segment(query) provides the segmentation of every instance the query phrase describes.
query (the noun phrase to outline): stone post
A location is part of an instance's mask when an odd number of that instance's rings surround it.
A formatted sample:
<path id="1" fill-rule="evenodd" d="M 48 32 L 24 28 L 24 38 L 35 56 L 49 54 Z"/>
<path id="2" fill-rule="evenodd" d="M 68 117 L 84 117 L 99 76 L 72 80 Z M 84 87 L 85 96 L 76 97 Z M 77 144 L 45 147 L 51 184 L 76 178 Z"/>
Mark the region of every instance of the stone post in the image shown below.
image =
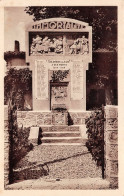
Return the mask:
<path id="1" fill-rule="evenodd" d="M 110 188 L 116 189 L 117 187 L 118 189 L 118 107 L 116 106 L 111 105 L 107 105 L 106 107 L 105 105 L 105 130 L 104 128 L 105 132 L 104 138 L 105 142 L 105 175 L 106 179 L 110 182 Z"/>
<path id="2" fill-rule="evenodd" d="M 5 186 L 9 184 L 9 150 L 10 146 L 8 145 L 10 145 L 9 138 L 9 128 L 8 124 L 9 126 L 8 117 L 8 107 L 6 104 L 4 107 L 4 186 L 7 187 Z"/>

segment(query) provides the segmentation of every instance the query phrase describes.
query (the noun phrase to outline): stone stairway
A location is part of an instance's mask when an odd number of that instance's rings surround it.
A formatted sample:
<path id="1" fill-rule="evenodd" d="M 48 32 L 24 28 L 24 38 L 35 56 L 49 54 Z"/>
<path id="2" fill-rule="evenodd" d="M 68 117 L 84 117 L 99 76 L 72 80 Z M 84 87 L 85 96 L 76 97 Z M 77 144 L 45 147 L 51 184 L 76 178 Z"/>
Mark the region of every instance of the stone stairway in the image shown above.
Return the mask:
<path id="1" fill-rule="evenodd" d="M 59 144 L 64 145 L 71 145 L 69 144 L 77 145 L 84 144 L 82 143 L 86 141 L 81 137 L 80 129 L 79 126 L 53 126 L 51 127 L 50 127 L 46 129 L 46 127 L 42 127 L 41 131 L 40 132 L 39 139 L 40 143 L 44 144 L 42 145 L 47 145 L 51 144 L 56 145 L 54 144 L 61 145 Z"/>

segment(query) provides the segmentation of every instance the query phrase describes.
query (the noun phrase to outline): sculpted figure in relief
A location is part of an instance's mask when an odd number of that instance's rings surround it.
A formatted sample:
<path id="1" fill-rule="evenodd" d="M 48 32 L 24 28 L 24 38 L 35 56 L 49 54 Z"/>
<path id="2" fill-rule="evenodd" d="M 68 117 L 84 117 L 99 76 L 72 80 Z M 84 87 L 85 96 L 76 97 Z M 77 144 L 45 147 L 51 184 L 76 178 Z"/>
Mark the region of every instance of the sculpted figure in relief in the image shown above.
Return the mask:
<path id="1" fill-rule="evenodd" d="M 42 39 L 38 34 L 36 37 L 37 38 L 33 38 L 30 50 L 31 52 L 29 53 L 34 54 L 36 54 L 41 53 L 41 54 L 45 53 L 49 53 L 53 52 L 58 53 L 62 53 L 63 51 L 63 38 L 61 37 L 60 36 L 57 40 L 56 38 L 50 39 L 46 36 Z"/>
<path id="2" fill-rule="evenodd" d="M 88 39 L 84 36 L 81 37 L 83 38 L 79 38 L 79 41 L 81 49 L 81 54 L 88 53 Z"/>
<path id="3" fill-rule="evenodd" d="M 65 87 L 54 87 L 53 90 L 53 92 L 52 92 L 56 100 L 62 98 L 62 99 L 66 97 L 67 97 L 67 88 Z"/>
<path id="4" fill-rule="evenodd" d="M 62 53 L 63 49 L 63 39 L 61 38 L 57 39 L 55 41 L 55 53 Z"/>
<path id="5" fill-rule="evenodd" d="M 88 53 L 88 39 L 84 36 L 81 37 L 83 38 L 79 38 L 73 41 L 75 42 L 71 45 L 70 50 L 70 54 L 79 54 L 80 53 L 81 54 Z"/>
<path id="6" fill-rule="evenodd" d="M 40 53 L 41 54 L 47 53 L 51 53 L 62 54 L 63 52 L 63 44 L 64 46 L 65 53 L 66 52 L 70 54 L 87 54 L 89 51 L 89 44 L 88 39 L 84 36 L 81 37 L 74 40 L 72 45 L 70 46 L 68 45 L 66 41 L 68 39 L 62 37 L 54 38 L 50 39 L 46 36 L 43 38 L 38 35 L 37 34 L 35 38 L 33 38 L 30 50 L 30 54 L 36 55 Z"/>
<path id="7" fill-rule="evenodd" d="M 37 52 L 41 51 L 42 38 L 38 35 L 36 35 L 36 38 L 33 38 L 31 46 L 31 54 L 37 54 Z"/>
<path id="8" fill-rule="evenodd" d="M 75 42 L 71 45 L 70 50 L 70 54 L 77 54 L 78 47 L 78 43 L 79 43 L 78 39 L 73 41 Z"/>

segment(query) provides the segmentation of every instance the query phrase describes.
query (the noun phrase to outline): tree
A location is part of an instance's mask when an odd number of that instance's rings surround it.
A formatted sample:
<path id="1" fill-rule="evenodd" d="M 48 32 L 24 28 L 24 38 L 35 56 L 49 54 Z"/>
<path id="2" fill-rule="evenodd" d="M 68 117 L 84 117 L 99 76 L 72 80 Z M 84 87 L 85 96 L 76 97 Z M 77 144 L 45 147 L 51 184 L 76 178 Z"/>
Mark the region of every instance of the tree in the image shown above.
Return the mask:
<path id="1" fill-rule="evenodd" d="M 81 7 L 77 6 L 60 6 L 48 7 L 50 6 L 44 7 L 46 6 L 38 7 L 34 6 L 30 6 L 25 8 L 26 13 L 33 16 L 34 21 L 36 21 L 47 18 L 59 17 L 76 19 L 79 20 L 89 23 L 93 28 L 93 50 L 97 50 L 100 48 L 111 51 L 116 51 L 117 49 L 117 7 L 115 6 L 108 7 L 104 6 L 85 6 Z"/>
<path id="2" fill-rule="evenodd" d="M 20 110 L 24 109 L 24 96 L 26 93 L 30 93 L 32 89 L 32 74 L 30 70 L 26 68 L 27 69 L 21 69 L 17 70 L 13 68 L 11 69 L 10 69 L 4 79 L 4 90 L 5 104 L 7 104 L 7 102 L 11 102 L 12 105 L 16 104 L 18 110 Z"/>
<path id="3" fill-rule="evenodd" d="M 118 78 L 117 71 L 117 53 L 109 52 L 95 52 L 97 53 L 93 53 L 93 62 L 94 63 L 90 64 L 89 69 L 87 72 L 87 88 L 90 89 L 94 89 L 98 90 L 100 89 L 104 89 L 105 93 L 105 104 L 112 105 L 116 105 L 117 103 L 117 76 Z M 87 92 L 87 103 L 91 104 L 92 100 L 94 101 L 92 96 L 90 100 L 89 95 L 89 94 Z"/>

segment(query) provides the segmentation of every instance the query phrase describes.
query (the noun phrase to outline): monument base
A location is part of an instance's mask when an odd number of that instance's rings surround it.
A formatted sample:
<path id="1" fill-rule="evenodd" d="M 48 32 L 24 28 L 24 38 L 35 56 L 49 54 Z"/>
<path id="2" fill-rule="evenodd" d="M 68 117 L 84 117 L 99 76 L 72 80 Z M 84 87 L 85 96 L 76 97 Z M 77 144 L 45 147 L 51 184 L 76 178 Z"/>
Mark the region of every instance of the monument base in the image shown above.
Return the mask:
<path id="1" fill-rule="evenodd" d="M 85 123 L 85 119 L 90 116 L 91 112 L 92 111 L 83 111 L 81 112 L 77 111 L 72 111 L 68 112 L 63 110 L 63 111 L 60 112 L 56 110 L 52 111 L 44 111 L 46 112 L 40 111 L 17 111 L 17 121 L 18 127 L 32 127 L 36 126 L 40 127 L 45 126 L 64 125 L 70 126 L 71 125 L 84 125 Z"/>
<path id="2" fill-rule="evenodd" d="M 32 130 L 36 131 L 36 134 L 30 133 L 30 135 L 37 135 L 37 144 L 51 145 L 52 144 L 56 145 L 60 144 L 67 145 L 76 144 L 74 145 L 79 145 L 86 142 L 86 132 L 85 119 L 89 116 L 91 112 L 86 111 L 84 112 L 69 112 L 65 109 L 59 108 L 54 108 L 53 110 L 49 112 L 29 111 L 18 111 L 17 114 L 17 119 L 18 127 L 30 127 L 30 130 Z M 37 130 L 39 130 L 39 135 L 37 131 Z M 36 145 L 36 141 L 35 139 L 35 143 Z"/>

